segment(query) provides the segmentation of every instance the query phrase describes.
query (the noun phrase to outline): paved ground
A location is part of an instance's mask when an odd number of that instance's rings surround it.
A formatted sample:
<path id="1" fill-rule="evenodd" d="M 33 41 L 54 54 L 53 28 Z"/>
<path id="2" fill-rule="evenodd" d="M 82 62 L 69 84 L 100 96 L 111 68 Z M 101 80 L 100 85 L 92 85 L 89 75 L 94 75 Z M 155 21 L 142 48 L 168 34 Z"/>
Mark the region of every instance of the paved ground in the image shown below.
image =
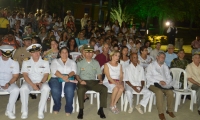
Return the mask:
<path id="1" fill-rule="evenodd" d="M 104 109 L 104 111 L 108 120 L 159 120 L 158 118 L 156 106 L 154 105 L 153 104 L 152 112 L 148 112 L 142 115 L 138 113 L 136 109 L 133 110 L 133 113 L 130 114 L 126 112 L 121 112 L 118 114 L 117 115 L 112 113 L 109 109 L 109 108 Z M 167 120 L 199 120 L 200 118 L 200 117 L 197 113 L 196 103 L 194 106 L 194 110 L 193 112 L 189 110 L 189 105 L 190 101 L 186 99 L 186 103 L 180 105 L 176 114 L 175 112 L 176 118 L 171 118 L 167 115 L 165 115 Z M 45 117 L 44 120 L 61 120 L 65 119 L 72 120 L 77 119 L 77 117 L 78 113 L 72 113 L 71 116 L 67 117 L 66 118 L 64 110 L 65 102 L 63 97 L 62 102 L 62 108 L 58 115 L 52 114 L 50 114 L 49 111 L 50 101 L 47 101 L 48 109 L 47 113 L 45 113 Z M 101 120 L 97 114 L 96 99 L 97 98 L 94 98 L 94 102 L 91 106 L 88 100 L 85 104 L 84 115 L 84 120 Z M 39 95 L 37 99 L 29 99 L 29 112 L 28 119 L 26 120 L 37 120 L 37 113 L 39 98 L 40 98 Z M 0 120 L 9 120 L 4 114 L 6 109 L 6 105 L 8 100 L 8 95 L 4 96 L 0 96 Z M 16 106 L 16 115 L 17 119 L 15 120 L 21 120 L 21 112 L 20 114 L 21 106 L 21 101 L 17 101 Z M 108 97 L 108 105 L 109 107 L 110 94 Z M 118 105 L 120 109 L 120 101 L 118 104 Z M 167 102 L 163 103 L 166 104 L 166 103 Z"/>

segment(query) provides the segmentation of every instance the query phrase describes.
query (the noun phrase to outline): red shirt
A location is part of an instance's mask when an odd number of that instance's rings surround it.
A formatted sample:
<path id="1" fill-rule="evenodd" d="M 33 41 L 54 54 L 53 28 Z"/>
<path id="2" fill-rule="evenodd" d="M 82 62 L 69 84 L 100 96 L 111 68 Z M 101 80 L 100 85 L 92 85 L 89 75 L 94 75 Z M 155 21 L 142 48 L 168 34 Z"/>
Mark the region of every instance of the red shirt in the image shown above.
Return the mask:
<path id="1" fill-rule="evenodd" d="M 107 59 L 106 56 L 102 53 L 100 54 L 98 54 L 95 58 L 99 63 L 101 68 L 105 63 L 106 63 L 110 61 L 109 54 L 108 55 Z"/>

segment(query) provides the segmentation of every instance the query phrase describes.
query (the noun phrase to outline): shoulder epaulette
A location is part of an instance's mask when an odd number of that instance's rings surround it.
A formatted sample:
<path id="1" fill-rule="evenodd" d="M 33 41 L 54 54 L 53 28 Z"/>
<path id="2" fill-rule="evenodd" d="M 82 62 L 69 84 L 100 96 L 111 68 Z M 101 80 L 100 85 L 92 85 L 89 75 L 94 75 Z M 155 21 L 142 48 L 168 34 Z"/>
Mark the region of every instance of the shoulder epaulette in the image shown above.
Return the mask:
<path id="1" fill-rule="evenodd" d="M 26 57 L 28 58 L 24 58 L 24 61 L 26 61 L 30 59 L 30 57 Z"/>
<path id="2" fill-rule="evenodd" d="M 42 58 L 43 60 L 48 61 L 48 59 L 46 58 Z"/>

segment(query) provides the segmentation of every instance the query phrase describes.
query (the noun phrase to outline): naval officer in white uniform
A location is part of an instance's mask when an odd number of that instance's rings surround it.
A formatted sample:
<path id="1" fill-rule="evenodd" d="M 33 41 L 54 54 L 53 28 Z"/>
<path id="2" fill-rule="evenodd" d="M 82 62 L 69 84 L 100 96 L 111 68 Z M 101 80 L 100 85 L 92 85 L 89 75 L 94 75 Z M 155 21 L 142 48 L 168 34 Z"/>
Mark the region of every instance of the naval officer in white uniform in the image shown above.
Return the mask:
<path id="1" fill-rule="evenodd" d="M 26 49 L 29 53 L 30 51 L 31 56 L 30 58 L 24 59 L 22 66 L 21 73 L 23 74 L 25 81 L 20 89 L 20 93 L 22 105 L 22 114 L 21 118 L 24 119 L 26 119 L 28 115 L 28 99 L 30 91 L 34 90 L 39 91 L 41 92 L 41 96 L 38 108 L 38 117 L 39 119 L 43 119 L 44 117 L 43 110 L 44 112 L 45 105 L 49 95 L 50 88 L 46 81 L 47 81 L 49 73 L 50 73 L 49 65 L 48 61 L 42 59 L 40 55 L 41 51 L 41 47 L 42 48 L 40 44 L 32 44 Z"/>
<path id="2" fill-rule="evenodd" d="M 19 89 L 15 82 L 17 79 L 19 75 L 19 66 L 18 62 L 12 59 L 11 58 L 13 50 L 14 52 L 14 47 L 13 47 L 9 45 L 2 45 L 1 47 L 0 45 L 0 49 L 2 53 L 2 56 L 0 56 L 0 91 L 5 91 L 10 93 L 9 100 L 7 106 L 7 108 L 5 114 L 7 116 L 11 119 L 15 119 L 16 118 L 14 112 L 13 114 L 13 109 L 14 107 L 19 94 Z"/>

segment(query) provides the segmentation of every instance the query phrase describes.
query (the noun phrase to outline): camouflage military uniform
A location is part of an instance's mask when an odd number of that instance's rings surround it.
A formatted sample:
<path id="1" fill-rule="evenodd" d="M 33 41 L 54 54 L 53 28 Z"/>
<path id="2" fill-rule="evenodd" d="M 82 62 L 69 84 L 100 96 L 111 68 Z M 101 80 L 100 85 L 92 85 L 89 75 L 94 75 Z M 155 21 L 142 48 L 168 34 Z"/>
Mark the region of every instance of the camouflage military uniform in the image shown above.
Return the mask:
<path id="1" fill-rule="evenodd" d="M 176 58 L 172 60 L 170 68 L 180 68 L 185 70 L 186 66 L 188 65 L 188 61 L 185 59 L 181 60 L 178 58 Z M 183 72 L 180 77 L 180 81 L 182 84 L 181 88 L 183 88 L 183 81 L 184 79 Z"/>

